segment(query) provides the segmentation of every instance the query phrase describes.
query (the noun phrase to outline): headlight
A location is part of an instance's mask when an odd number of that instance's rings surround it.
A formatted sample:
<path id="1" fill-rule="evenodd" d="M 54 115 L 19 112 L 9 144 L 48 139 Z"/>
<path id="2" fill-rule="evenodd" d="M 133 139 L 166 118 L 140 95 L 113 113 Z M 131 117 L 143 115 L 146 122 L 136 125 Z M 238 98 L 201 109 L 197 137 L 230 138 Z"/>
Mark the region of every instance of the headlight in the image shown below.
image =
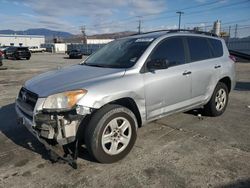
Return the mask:
<path id="1" fill-rule="evenodd" d="M 52 95 L 46 98 L 45 103 L 44 101 L 43 109 L 62 109 L 66 109 L 64 110 L 70 109 L 75 106 L 75 105 L 87 92 L 87 90 L 81 89 L 83 90 L 79 90 L 69 91 Z"/>

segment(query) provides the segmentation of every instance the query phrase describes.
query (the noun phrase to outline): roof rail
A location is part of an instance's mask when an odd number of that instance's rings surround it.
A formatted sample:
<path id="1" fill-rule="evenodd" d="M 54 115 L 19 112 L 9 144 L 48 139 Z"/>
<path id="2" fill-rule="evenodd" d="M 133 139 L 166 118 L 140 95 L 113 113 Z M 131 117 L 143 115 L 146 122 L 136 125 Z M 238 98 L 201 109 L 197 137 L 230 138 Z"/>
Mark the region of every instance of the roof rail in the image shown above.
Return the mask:
<path id="1" fill-rule="evenodd" d="M 169 30 L 169 33 L 174 32 L 187 32 L 199 34 L 202 34 L 210 36 L 218 37 L 219 36 L 214 33 L 202 31 L 193 30 L 181 29 L 177 29 L 175 30 Z"/>
<path id="2" fill-rule="evenodd" d="M 181 29 L 172 29 L 168 30 L 159 30 L 151 31 L 143 33 L 140 34 L 146 34 L 158 32 L 164 32 L 164 31 L 168 33 L 172 33 L 183 32 L 187 32 L 191 33 L 202 34 L 210 36 L 218 37 L 219 36 L 215 34 L 210 32 L 200 31 L 195 30 Z M 135 35 L 140 35 L 139 33 L 137 34 L 132 34 Z"/>

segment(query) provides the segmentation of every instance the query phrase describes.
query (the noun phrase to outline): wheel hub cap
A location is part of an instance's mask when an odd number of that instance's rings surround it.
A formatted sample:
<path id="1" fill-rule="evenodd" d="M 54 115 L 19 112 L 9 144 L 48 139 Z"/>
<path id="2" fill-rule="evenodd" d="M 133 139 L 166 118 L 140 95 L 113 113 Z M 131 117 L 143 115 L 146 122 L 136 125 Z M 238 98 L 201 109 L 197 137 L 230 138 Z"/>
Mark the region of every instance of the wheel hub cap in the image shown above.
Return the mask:
<path id="1" fill-rule="evenodd" d="M 116 155 L 122 152 L 128 145 L 130 141 L 132 133 L 132 130 L 130 122 L 125 118 L 123 117 L 118 117 L 113 119 L 112 119 L 105 127 L 103 132 L 101 141 L 103 150 L 108 154 L 111 155 Z"/>
<path id="2" fill-rule="evenodd" d="M 226 104 L 227 96 L 226 97 L 226 92 L 225 90 L 221 88 L 217 93 L 215 99 L 216 110 L 219 111 L 223 110 Z"/>

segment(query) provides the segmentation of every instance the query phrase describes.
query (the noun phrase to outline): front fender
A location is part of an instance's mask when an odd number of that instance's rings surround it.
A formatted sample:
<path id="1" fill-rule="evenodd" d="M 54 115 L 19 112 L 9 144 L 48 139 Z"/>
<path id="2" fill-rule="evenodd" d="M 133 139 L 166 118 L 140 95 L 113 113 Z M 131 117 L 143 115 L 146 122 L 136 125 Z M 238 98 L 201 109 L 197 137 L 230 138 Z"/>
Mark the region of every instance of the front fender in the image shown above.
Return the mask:
<path id="1" fill-rule="evenodd" d="M 78 105 L 86 107 L 95 109 L 99 109 L 105 105 L 109 103 L 113 102 L 120 99 L 127 98 L 134 100 L 135 104 L 136 104 L 140 114 L 142 120 L 142 124 L 146 121 L 146 117 L 145 100 L 143 96 L 144 95 L 140 95 L 132 91 L 124 91 L 122 92 L 112 93 L 100 95 L 100 94 L 89 93 L 80 100 L 77 104 Z"/>

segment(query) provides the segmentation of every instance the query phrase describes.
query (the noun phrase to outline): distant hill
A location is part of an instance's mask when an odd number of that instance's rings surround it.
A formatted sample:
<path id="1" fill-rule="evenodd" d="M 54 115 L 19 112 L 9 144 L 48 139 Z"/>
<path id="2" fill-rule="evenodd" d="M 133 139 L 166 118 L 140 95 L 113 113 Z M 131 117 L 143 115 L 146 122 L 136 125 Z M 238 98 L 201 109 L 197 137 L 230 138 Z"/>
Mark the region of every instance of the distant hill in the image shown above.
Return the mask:
<path id="1" fill-rule="evenodd" d="M 128 36 L 132 35 L 137 33 L 138 32 L 130 31 L 126 31 L 122 32 L 108 33 L 101 34 L 89 35 L 86 37 L 89 39 L 115 39 Z M 71 43 L 75 43 L 82 42 L 82 35 L 72 35 L 74 36 L 67 37 L 63 39 L 64 42 Z"/>
<path id="2" fill-rule="evenodd" d="M 43 28 L 39 28 L 37 29 L 29 29 L 22 31 L 6 30 L 0 30 L 0 34 L 9 34 L 26 35 L 44 35 L 46 39 L 51 39 L 55 37 L 63 38 L 67 38 L 72 36 L 74 35 L 68 32 L 58 31 L 56 31 Z"/>
<path id="3" fill-rule="evenodd" d="M 53 38 L 57 38 L 59 40 L 63 42 L 75 43 L 82 42 L 82 35 L 74 35 L 68 32 L 58 31 L 42 28 L 37 28 L 39 29 L 28 29 L 23 31 L 5 30 L 0 30 L 0 34 L 8 34 L 27 35 L 41 35 L 45 36 L 46 40 L 46 42 L 53 42 Z M 106 33 L 102 34 L 88 35 L 87 38 L 92 39 L 114 39 L 123 37 L 135 34 L 138 32 L 130 31 L 122 31 L 124 32 Z"/>
<path id="4" fill-rule="evenodd" d="M 88 38 L 101 39 L 106 38 L 110 38 L 114 39 L 124 37 L 135 34 L 138 32 L 130 31 L 123 31 L 123 32 L 107 33 L 103 34 L 99 34 L 88 36 Z"/>

